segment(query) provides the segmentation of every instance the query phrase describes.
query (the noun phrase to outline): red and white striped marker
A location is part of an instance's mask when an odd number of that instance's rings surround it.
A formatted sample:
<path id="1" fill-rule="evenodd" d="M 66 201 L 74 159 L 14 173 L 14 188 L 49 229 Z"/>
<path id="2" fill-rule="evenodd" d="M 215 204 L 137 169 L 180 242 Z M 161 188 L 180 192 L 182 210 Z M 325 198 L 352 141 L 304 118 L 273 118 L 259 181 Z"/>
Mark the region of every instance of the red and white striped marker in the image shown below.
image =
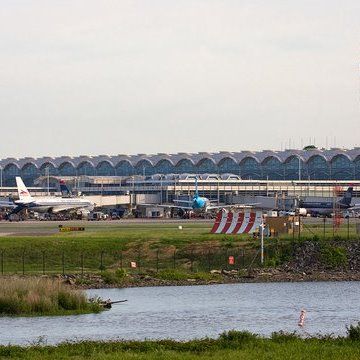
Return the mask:
<path id="1" fill-rule="evenodd" d="M 301 310 L 301 313 L 299 319 L 298 326 L 303 327 L 304 325 L 306 311 L 305 310 Z"/>

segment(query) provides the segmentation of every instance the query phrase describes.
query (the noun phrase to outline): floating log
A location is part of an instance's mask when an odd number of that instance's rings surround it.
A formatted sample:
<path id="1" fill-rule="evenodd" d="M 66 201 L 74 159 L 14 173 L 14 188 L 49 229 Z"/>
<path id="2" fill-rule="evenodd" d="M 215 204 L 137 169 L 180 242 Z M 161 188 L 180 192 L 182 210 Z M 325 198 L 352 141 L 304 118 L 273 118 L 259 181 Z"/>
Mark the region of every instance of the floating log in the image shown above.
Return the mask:
<path id="1" fill-rule="evenodd" d="M 112 301 L 109 299 L 101 301 L 100 300 L 100 305 L 107 309 L 110 309 L 111 308 L 113 304 L 122 303 L 128 301 L 126 300 L 127 299 L 123 300 Z"/>

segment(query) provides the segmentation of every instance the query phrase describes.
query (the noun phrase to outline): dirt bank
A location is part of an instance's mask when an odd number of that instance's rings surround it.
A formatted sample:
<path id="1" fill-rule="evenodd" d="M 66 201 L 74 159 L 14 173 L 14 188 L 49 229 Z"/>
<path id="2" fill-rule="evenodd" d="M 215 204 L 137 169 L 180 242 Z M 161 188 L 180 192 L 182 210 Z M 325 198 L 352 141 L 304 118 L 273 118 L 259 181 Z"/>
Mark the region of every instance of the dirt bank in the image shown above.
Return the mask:
<path id="1" fill-rule="evenodd" d="M 128 274 L 121 283 L 115 284 L 107 283 L 103 277 L 99 276 L 89 276 L 84 279 L 73 278 L 69 277 L 67 281 L 76 287 L 85 288 L 90 287 L 94 288 L 113 287 L 153 286 L 186 285 L 212 284 L 227 283 L 272 282 L 326 281 L 356 281 L 360 280 L 360 242 L 356 240 L 352 241 L 335 241 L 323 243 L 318 241 L 309 241 L 303 242 L 294 246 L 293 253 L 288 261 L 283 262 L 281 266 L 276 267 L 234 270 L 229 271 L 222 269 L 215 269 L 210 272 L 212 275 L 210 280 L 199 279 L 195 274 L 188 274 L 187 279 L 177 280 L 164 280 L 159 278 L 156 273 L 144 275 L 138 274 Z"/>
<path id="2" fill-rule="evenodd" d="M 217 274 L 216 278 L 209 280 L 198 279 L 189 275 L 187 279 L 177 280 L 165 280 L 149 275 L 132 275 L 120 282 L 116 283 L 107 283 L 101 275 L 73 275 L 59 276 L 59 279 L 69 284 L 76 289 L 103 288 L 132 287 L 159 286 L 174 286 L 197 285 L 227 284 L 232 283 L 250 283 L 273 282 L 295 282 L 318 281 L 360 281 L 360 272 L 348 271 L 318 271 L 300 272 L 282 268 L 264 268 L 262 269 L 254 269 L 250 274 L 246 274 L 242 271 L 226 271 L 214 270 Z"/>

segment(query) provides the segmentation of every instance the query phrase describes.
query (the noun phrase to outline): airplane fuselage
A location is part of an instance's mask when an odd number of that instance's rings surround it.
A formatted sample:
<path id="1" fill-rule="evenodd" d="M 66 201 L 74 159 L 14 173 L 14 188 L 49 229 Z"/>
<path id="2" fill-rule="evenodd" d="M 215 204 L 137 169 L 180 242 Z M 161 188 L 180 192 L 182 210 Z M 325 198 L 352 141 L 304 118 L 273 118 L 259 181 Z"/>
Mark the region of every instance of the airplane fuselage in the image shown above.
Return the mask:
<path id="1" fill-rule="evenodd" d="M 308 213 L 313 214 L 325 215 L 329 215 L 334 212 L 334 209 L 347 210 L 350 206 L 350 205 L 339 203 L 338 203 L 334 206 L 335 205 L 331 202 L 302 202 L 299 207 L 301 208 L 305 208 Z"/>
<path id="2" fill-rule="evenodd" d="M 14 202 L 18 205 L 22 207 L 31 210 L 39 212 L 57 212 L 64 211 L 69 209 L 73 210 L 82 209 L 93 210 L 94 206 L 92 202 L 86 199 L 72 198 L 44 198 L 40 199 L 34 199 L 31 201 L 22 201 L 18 200 Z"/>
<path id="3" fill-rule="evenodd" d="M 192 202 L 192 206 L 193 210 L 202 211 L 206 211 L 206 208 L 210 205 L 210 201 L 207 198 L 198 196 L 194 196 Z"/>
<path id="4" fill-rule="evenodd" d="M 344 192 L 343 196 L 340 200 L 336 200 L 336 202 L 332 201 L 300 201 L 298 207 L 301 208 L 306 209 L 306 212 L 315 215 L 320 214 L 318 215 L 323 215 L 327 216 L 334 212 L 334 210 L 338 209 L 343 210 L 349 209 L 351 206 L 351 202 L 353 190 L 353 186 L 349 186 L 347 190 Z"/>

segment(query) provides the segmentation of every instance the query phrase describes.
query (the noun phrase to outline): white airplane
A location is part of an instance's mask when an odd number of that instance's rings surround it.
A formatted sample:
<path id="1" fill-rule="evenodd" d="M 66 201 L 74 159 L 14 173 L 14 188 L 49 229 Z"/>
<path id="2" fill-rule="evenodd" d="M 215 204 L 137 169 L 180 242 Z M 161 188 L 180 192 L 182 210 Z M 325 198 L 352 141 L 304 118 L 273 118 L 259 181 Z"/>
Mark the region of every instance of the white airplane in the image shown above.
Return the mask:
<path id="1" fill-rule="evenodd" d="M 155 206 L 166 208 L 172 208 L 177 209 L 183 213 L 184 215 L 194 213 L 196 214 L 205 213 L 218 210 L 222 210 L 226 211 L 227 209 L 231 210 L 237 208 L 251 208 L 258 204 L 257 203 L 251 204 L 244 204 L 222 205 L 215 205 L 214 203 L 218 204 L 218 200 L 209 200 L 208 198 L 200 196 L 198 190 L 198 180 L 196 176 L 195 181 L 195 194 L 191 200 L 183 200 L 173 199 L 174 205 L 157 205 Z M 154 206 L 154 204 L 142 204 L 148 206 Z"/>
<path id="2" fill-rule="evenodd" d="M 70 211 L 82 212 L 87 213 L 93 210 L 95 206 L 93 202 L 87 199 L 83 198 L 73 198 L 51 197 L 37 197 L 35 198 L 31 196 L 21 177 L 16 177 L 16 181 L 19 199 L 15 201 L 16 207 L 12 213 L 17 213 L 24 209 L 27 209 L 38 212 L 55 213 Z"/>

